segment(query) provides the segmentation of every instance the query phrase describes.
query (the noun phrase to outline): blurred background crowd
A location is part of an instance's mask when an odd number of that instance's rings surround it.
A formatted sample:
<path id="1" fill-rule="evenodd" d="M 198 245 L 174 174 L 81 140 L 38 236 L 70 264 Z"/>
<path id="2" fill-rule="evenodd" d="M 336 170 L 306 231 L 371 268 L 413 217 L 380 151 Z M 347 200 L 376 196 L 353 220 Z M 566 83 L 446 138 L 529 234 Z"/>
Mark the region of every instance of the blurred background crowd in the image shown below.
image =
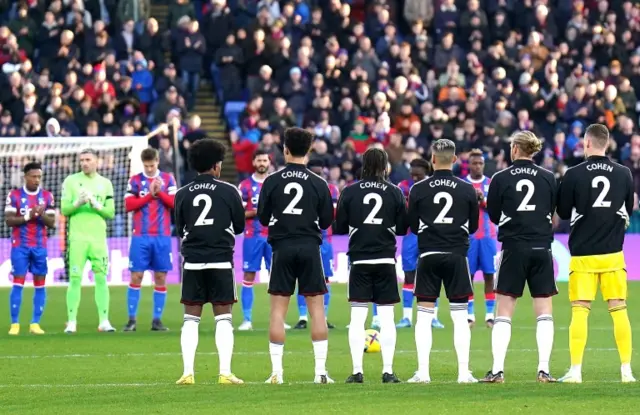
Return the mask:
<path id="1" fill-rule="evenodd" d="M 418 157 L 429 158 L 430 142 L 442 137 L 454 139 L 460 154 L 456 174 L 468 175 L 467 154 L 474 148 L 484 152 L 488 177 L 509 164 L 508 137 L 521 128 L 534 131 L 545 143 L 535 161 L 562 176 L 565 170 L 583 159 L 582 132 L 589 123 L 602 122 L 612 130 L 610 156 L 631 168 L 640 194 L 640 131 L 638 127 L 640 80 L 640 4 L 634 1 L 573 0 L 160 0 L 169 10 L 161 21 L 151 14 L 157 0 L 0 0 L 0 136 L 46 136 L 44 123 L 51 117 L 59 119 L 63 135 L 143 135 L 158 124 L 177 119 L 181 122 L 178 149 L 171 148 L 171 142 L 161 134 L 151 143 L 165 154 L 164 170 L 189 169 L 184 163 L 169 162 L 174 150 L 183 155 L 191 143 L 205 135 L 194 112 L 195 97 L 201 85 L 212 85 L 227 128 L 239 180 L 252 174 L 252 153 L 259 147 L 270 152 L 275 169 L 284 163 L 281 140 L 283 130 L 293 125 L 311 129 L 317 137 L 310 157 L 323 162 L 328 180 L 342 187 L 354 180 L 360 165 L 360 154 L 371 145 L 386 148 L 392 166 L 391 181 L 409 179 L 409 162 Z M 637 220 L 631 230 L 640 230 Z"/>

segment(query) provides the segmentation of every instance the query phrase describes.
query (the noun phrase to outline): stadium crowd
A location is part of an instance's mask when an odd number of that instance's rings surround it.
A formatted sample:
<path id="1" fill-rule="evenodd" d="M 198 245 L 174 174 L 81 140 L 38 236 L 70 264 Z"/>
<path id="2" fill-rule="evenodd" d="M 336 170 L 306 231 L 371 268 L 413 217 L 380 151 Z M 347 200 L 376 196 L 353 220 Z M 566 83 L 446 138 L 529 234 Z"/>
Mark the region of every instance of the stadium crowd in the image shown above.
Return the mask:
<path id="1" fill-rule="evenodd" d="M 468 153 L 476 147 L 485 153 L 487 176 L 509 164 L 508 139 L 515 130 L 533 130 L 545 143 L 535 161 L 562 176 L 565 170 L 583 159 L 582 132 L 589 123 L 602 122 L 612 130 L 610 155 L 633 170 L 637 192 L 640 188 L 640 136 L 638 132 L 638 95 L 640 91 L 640 7 L 633 2 L 528 0 L 515 2 L 500 0 L 423 0 L 350 2 L 337 0 L 323 2 L 262 0 L 255 6 L 255 18 L 247 23 L 238 17 L 248 11 L 219 0 L 204 18 L 226 40 L 208 46 L 223 81 L 218 85 L 226 102 L 246 98 L 248 103 L 231 135 L 240 175 L 252 173 L 251 154 L 258 146 L 269 150 L 277 166 L 283 162 L 280 144 L 283 128 L 296 125 L 311 129 L 318 137 L 311 157 L 323 160 L 330 181 L 342 187 L 352 181 L 361 163 L 360 154 L 369 146 L 383 146 L 388 152 L 393 169 L 390 178 L 396 182 L 409 178 L 409 162 L 416 157 L 428 158 L 431 141 L 443 137 L 454 138 L 460 157 L 457 168 L 460 176 L 468 174 Z"/>
<path id="2" fill-rule="evenodd" d="M 468 173 L 468 153 L 478 147 L 485 155 L 487 176 L 509 164 L 508 139 L 515 130 L 530 129 L 545 141 L 536 161 L 561 177 L 566 169 L 582 159 L 582 130 L 591 122 L 602 122 L 612 130 L 611 156 L 631 168 L 640 192 L 640 138 L 637 113 L 640 82 L 640 7 L 631 1 L 581 0 L 566 1 L 448 0 L 290 0 L 217 0 L 203 1 L 169 0 L 167 23 L 152 18 L 150 0 L 97 1 L 57 0 L 0 3 L 0 136 L 47 136 L 45 122 L 50 116 L 59 119 L 62 136 L 87 135 L 143 135 L 158 124 L 180 118 L 182 125 L 180 138 L 192 131 L 202 138 L 198 118 L 186 119 L 202 76 L 211 77 L 223 103 L 246 101 L 246 106 L 238 118 L 229 117 L 230 135 L 241 180 L 252 172 L 251 156 L 258 147 L 268 150 L 276 168 L 283 164 L 281 136 L 284 128 L 296 125 L 312 129 L 317 137 L 311 157 L 323 162 L 329 181 L 341 187 L 354 180 L 361 163 L 360 156 L 368 146 L 383 146 L 389 155 L 394 183 L 409 178 L 409 162 L 418 157 L 428 158 L 432 140 L 442 137 L 454 138 L 460 157 L 456 170 L 462 177 Z M 172 151 L 170 141 L 161 135 L 151 143 L 167 156 Z M 164 171 L 179 169 L 165 156 Z"/>
<path id="3" fill-rule="evenodd" d="M 201 66 L 203 52 L 195 39 L 193 48 L 185 51 L 181 48 L 189 35 L 179 35 L 177 26 L 171 26 L 174 32 L 162 33 L 158 21 L 150 16 L 150 4 L 148 0 L 98 1 L 69 0 L 3 2 L 0 9 L 0 64 L 2 68 L 0 76 L 0 137 L 46 136 L 46 120 L 54 116 L 60 123 L 60 136 L 146 135 L 154 126 L 177 118 L 184 120 L 195 89 L 194 83 L 188 89 L 185 81 L 189 81 L 189 63 Z M 170 142 L 160 136 L 152 144 L 165 150 L 170 147 Z M 165 51 L 173 51 L 170 61 L 165 59 Z M 197 27 L 197 22 L 190 25 Z"/>

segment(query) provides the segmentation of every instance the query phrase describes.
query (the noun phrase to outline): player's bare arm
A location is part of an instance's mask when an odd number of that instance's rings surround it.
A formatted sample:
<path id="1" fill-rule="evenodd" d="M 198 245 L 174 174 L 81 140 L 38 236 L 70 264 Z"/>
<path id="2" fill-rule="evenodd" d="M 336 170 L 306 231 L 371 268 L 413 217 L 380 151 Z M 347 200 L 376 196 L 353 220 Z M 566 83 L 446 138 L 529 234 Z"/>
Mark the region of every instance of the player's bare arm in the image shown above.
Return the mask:
<path id="1" fill-rule="evenodd" d="M 22 216 L 18 215 L 15 211 L 11 212 L 9 211 L 5 211 L 5 222 L 7 226 L 12 227 L 20 226 L 26 223 L 32 219 L 34 214 L 34 210 L 29 210 Z"/>
<path id="2" fill-rule="evenodd" d="M 51 229 L 55 228 L 55 211 L 52 206 L 46 207 L 43 205 L 38 205 L 34 210 L 34 214 L 36 218 L 40 217 L 45 225 L 47 227 Z"/>

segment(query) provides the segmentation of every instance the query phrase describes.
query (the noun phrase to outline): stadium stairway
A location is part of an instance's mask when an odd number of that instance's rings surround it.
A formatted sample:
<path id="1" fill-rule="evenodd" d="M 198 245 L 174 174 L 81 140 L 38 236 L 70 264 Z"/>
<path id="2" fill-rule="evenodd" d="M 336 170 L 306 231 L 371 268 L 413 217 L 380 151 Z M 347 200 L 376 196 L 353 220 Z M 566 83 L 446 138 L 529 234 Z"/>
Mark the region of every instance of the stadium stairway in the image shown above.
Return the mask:
<path id="1" fill-rule="evenodd" d="M 231 146 L 226 131 L 225 124 L 221 116 L 221 109 L 217 103 L 214 90 L 210 81 L 203 79 L 200 84 L 197 93 L 195 107 L 191 113 L 199 115 L 202 121 L 202 129 L 207 133 L 207 137 L 215 139 L 222 143 L 227 150 L 223 164 L 221 179 L 233 184 L 237 184 L 237 172 Z M 161 31 L 167 31 L 168 4 L 152 3 L 151 15 L 158 20 Z M 167 61 L 170 60 L 170 53 L 166 52 L 165 57 Z"/>

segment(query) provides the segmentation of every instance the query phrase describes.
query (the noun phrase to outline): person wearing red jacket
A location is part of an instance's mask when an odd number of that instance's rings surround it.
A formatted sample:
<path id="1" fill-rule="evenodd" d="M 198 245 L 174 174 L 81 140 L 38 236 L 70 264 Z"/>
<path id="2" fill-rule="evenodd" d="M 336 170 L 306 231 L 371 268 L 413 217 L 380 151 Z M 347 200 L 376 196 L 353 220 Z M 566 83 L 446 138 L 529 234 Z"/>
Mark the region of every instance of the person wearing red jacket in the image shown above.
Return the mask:
<path id="1" fill-rule="evenodd" d="M 101 104 L 102 100 L 100 98 L 106 93 L 115 99 L 116 95 L 115 88 L 111 82 L 107 81 L 105 68 L 100 64 L 94 66 L 94 79 L 86 82 L 83 88 L 86 96 L 89 96 L 92 100 L 93 106 L 97 108 Z"/>
<path id="2" fill-rule="evenodd" d="M 231 135 L 232 148 L 236 162 L 236 167 L 241 180 L 249 177 L 254 172 L 253 161 L 253 155 L 259 145 L 247 139 L 240 138 L 237 133 L 232 131 L 230 135 Z"/>

